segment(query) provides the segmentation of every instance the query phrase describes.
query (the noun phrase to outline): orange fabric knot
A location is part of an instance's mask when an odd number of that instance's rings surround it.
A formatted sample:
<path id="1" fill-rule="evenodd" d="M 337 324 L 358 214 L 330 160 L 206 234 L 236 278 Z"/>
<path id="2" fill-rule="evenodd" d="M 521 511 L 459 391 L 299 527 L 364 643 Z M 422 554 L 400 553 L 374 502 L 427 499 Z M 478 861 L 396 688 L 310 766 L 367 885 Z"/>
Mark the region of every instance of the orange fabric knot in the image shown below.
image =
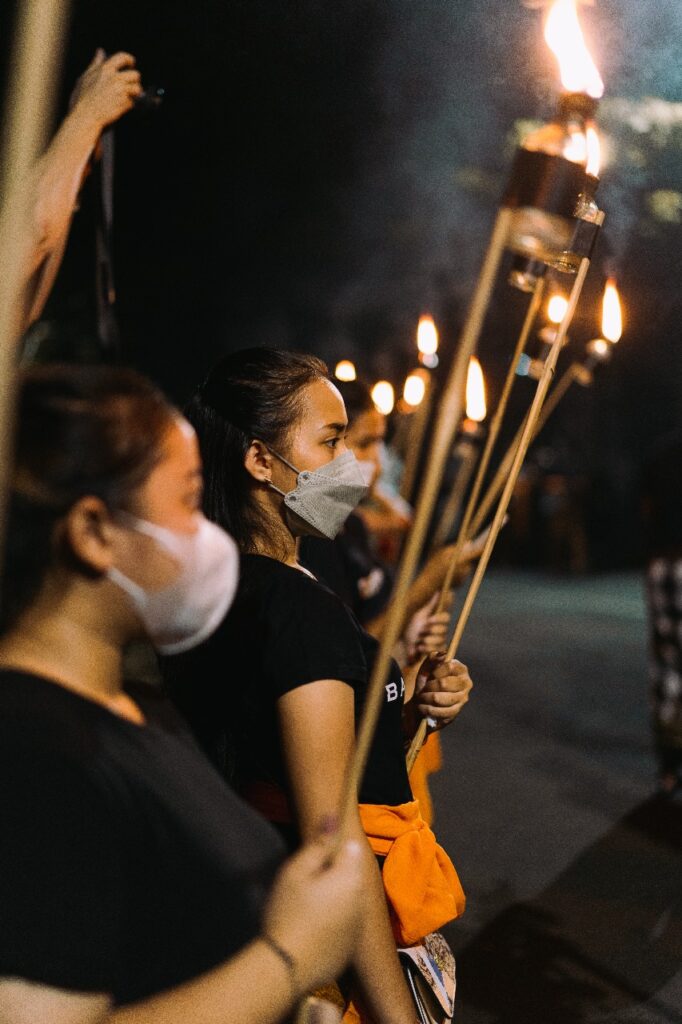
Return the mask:
<path id="1" fill-rule="evenodd" d="M 360 804 L 360 813 L 363 826 L 374 853 L 385 857 L 382 874 L 394 935 L 399 946 L 415 944 L 428 934 L 461 915 L 465 907 L 465 896 L 455 868 L 447 854 L 437 842 L 434 834 L 422 818 L 417 800 L 402 805 L 394 806 Z"/>

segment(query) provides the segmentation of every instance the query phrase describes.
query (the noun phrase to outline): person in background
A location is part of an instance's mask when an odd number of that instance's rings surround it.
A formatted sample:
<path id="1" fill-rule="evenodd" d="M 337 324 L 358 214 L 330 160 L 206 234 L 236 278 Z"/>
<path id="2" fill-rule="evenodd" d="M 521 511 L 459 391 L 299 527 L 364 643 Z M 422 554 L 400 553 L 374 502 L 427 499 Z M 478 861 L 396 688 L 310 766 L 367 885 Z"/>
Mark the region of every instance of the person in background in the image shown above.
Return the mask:
<path id="1" fill-rule="evenodd" d="M 209 518 L 230 530 L 242 551 L 240 584 L 232 610 L 214 634 L 195 650 L 164 660 L 163 669 L 170 691 L 208 753 L 256 808 L 279 826 L 290 847 L 317 834 L 324 820 L 340 807 L 355 737 L 378 644 L 340 599 L 301 564 L 298 553 L 299 537 L 311 533 L 334 537 L 367 488 L 357 462 L 345 443 L 347 420 L 343 402 L 321 361 L 312 356 L 261 348 L 232 353 L 216 364 L 185 410 L 198 435 L 206 479 L 204 508 Z M 453 720 L 466 701 L 472 684 L 465 666 L 430 656 L 405 680 L 395 661 L 386 682 L 380 716 L 359 796 L 361 805 L 348 824 L 349 834 L 365 842 L 363 916 L 352 968 L 364 1020 L 393 1024 L 414 1024 L 415 1011 L 399 965 L 395 945 L 416 942 L 462 912 L 465 898 L 453 866 L 422 819 L 411 792 L 405 762 L 405 748 L 423 716 L 431 716 L 440 727 Z M 381 877 L 372 850 L 381 857 Z"/>
<path id="2" fill-rule="evenodd" d="M 644 469 L 642 494 L 647 558 L 645 592 L 649 624 L 649 684 L 652 734 L 658 765 L 658 784 L 661 795 L 671 797 L 682 789 L 682 477 L 679 470 L 682 460 L 682 436 L 665 437 L 650 456 Z"/>
<path id="3" fill-rule="evenodd" d="M 329 842 L 316 837 L 275 877 L 284 852 L 276 832 L 228 788 L 157 695 L 125 692 L 121 678 L 122 650 L 127 641 L 146 632 L 160 651 L 185 650 L 208 635 L 223 618 L 236 588 L 238 556 L 232 539 L 200 513 L 202 476 L 195 435 L 187 423 L 146 380 L 127 370 L 48 367 L 26 373 L 20 387 L 15 460 L 11 483 L 0 636 L 0 1015 L 3 1024 L 185 1024 L 191 1021 L 268 1024 L 283 1020 L 303 993 L 336 975 L 351 954 L 359 906 L 361 850 L 346 842 L 331 864 Z"/>
<path id="4" fill-rule="evenodd" d="M 343 398 L 348 418 L 346 445 L 371 472 L 369 495 L 348 518 L 335 540 L 308 536 L 301 539 L 301 559 L 304 565 L 325 582 L 352 610 L 368 632 L 380 640 L 384 621 L 384 614 L 390 599 L 394 580 L 392 568 L 377 555 L 376 529 L 385 530 L 387 521 L 399 514 L 379 491 L 382 469 L 382 455 L 387 429 L 386 417 L 375 407 L 369 387 L 363 381 L 335 382 Z M 447 648 L 451 602 L 447 603 L 444 612 L 435 612 L 445 574 L 454 548 L 448 545 L 430 557 L 410 588 L 406 603 L 401 651 L 395 653 L 402 664 L 413 665 L 426 654 Z M 431 824 L 433 820 L 433 807 L 427 779 L 442 767 L 440 737 L 434 732 L 424 745 L 410 776 L 411 786 L 426 821 Z M 456 582 L 461 582 L 483 545 L 478 541 L 466 546 Z"/>
<path id="5" fill-rule="evenodd" d="M 62 261 L 79 192 L 103 130 L 131 110 L 142 91 L 140 75 L 131 54 L 119 52 L 106 59 L 103 50 L 98 49 L 91 63 L 78 80 L 71 99 L 71 108 L 26 184 L 24 203 L 27 235 L 30 239 L 29 254 L 25 270 L 22 323 L 24 331 L 39 318 L 48 299 Z"/>

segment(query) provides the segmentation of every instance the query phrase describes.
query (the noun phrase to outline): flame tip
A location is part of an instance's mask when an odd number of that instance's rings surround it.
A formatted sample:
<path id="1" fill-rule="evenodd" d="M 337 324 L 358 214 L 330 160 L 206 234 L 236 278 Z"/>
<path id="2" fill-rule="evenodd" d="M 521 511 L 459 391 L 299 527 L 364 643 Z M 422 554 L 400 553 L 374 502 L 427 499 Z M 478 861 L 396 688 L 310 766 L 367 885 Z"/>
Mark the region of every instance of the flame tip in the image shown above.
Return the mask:
<path id="1" fill-rule="evenodd" d="M 438 349 L 439 339 L 438 331 L 433 317 L 429 314 L 423 314 L 419 320 L 417 330 L 417 345 L 419 352 L 425 355 L 434 355 Z"/>
<path id="2" fill-rule="evenodd" d="M 389 381 L 383 380 L 379 380 L 373 387 L 371 391 L 371 397 L 378 411 L 384 415 L 388 415 L 392 412 L 395 402 L 395 395 L 393 387 Z"/>
<path id="3" fill-rule="evenodd" d="M 614 277 L 610 276 L 607 280 L 604 291 L 602 309 L 602 335 L 609 341 L 615 344 L 620 340 L 623 330 L 622 308 L 618 291 Z"/>
<path id="4" fill-rule="evenodd" d="M 604 92 L 604 83 L 587 47 L 579 21 L 576 0 L 555 0 L 547 14 L 544 32 L 546 41 L 558 60 L 563 87 L 567 92 L 584 93 L 595 99 L 600 99 Z"/>
<path id="5" fill-rule="evenodd" d="M 468 368 L 466 388 L 466 417 L 475 422 L 483 422 L 487 414 L 485 382 L 480 362 L 476 357 L 471 357 Z"/>

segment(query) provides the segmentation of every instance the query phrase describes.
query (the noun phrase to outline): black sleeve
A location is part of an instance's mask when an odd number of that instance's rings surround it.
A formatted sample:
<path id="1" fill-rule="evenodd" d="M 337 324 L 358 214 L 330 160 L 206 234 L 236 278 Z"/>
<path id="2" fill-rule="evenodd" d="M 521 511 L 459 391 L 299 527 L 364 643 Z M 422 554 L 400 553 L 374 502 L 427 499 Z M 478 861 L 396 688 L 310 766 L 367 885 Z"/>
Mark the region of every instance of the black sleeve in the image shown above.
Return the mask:
<path id="1" fill-rule="evenodd" d="M 265 681 L 276 697 L 307 683 L 323 679 L 338 679 L 351 685 L 364 683 L 367 676 L 367 667 L 359 635 L 359 627 L 344 604 L 324 586 L 301 573 L 292 573 L 289 578 L 280 579 L 273 589 L 266 609 L 265 626 L 268 640 L 262 653 Z"/>
<path id="2" fill-rule="evenodd" d="M 53 987 L 86 992 L 110 992 L 117 965 L 122 907 L 120 830 L 102 795 L 105 790 L 62 757 L 44 752 L 37 759 L 12 744 L 14 751 L 5 747 L 0 758 L 0 975 L 19 977 Z"/>

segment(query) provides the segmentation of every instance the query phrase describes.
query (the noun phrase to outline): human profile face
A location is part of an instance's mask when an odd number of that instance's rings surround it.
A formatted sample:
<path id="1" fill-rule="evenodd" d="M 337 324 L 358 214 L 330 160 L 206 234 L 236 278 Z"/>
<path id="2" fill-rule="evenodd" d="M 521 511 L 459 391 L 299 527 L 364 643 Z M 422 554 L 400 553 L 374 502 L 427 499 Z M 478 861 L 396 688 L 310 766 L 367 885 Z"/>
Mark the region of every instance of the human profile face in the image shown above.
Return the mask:
<path id="1" fill-rule="evenodd" d="M 135 515 L 180 533 L 192 533 L 196 531 L 201 510 L 203 483 L 201 462 L 196 434 L 192 426 L 181 416 L 177 414 L 170 423 L 162 442 L 162 456 L 134 496 Z"/>
<path id="2" fill-rule="evenodd" d="M 355 455 L 358 460 L 372 463 L 374 470 L 371 482 L 372 488 L 378 482 L 382 471 L 381 455 L 386 433 L 386 418 L 375 408 L 362 413 L 349 425 L 346 435 L 346 442 L 348 447 Z"/>
<path id="3" fill-rule="evenodd" d="M 343 399 L 335 386 L 327 379 L 318 379 L 303 389 L 300 397 L 301 413 L 286 440 L 286 448 L 281 453 L 300 472 L 305 470 L 312 471 L 319 469 L 347 451 L 346 432 L 348 423 Z M 286 492 L 292 489 L 292 476 L 296 475 L 285 465 L 276 459 L 272 468 L 272 482 L 281 490 Z"/>

